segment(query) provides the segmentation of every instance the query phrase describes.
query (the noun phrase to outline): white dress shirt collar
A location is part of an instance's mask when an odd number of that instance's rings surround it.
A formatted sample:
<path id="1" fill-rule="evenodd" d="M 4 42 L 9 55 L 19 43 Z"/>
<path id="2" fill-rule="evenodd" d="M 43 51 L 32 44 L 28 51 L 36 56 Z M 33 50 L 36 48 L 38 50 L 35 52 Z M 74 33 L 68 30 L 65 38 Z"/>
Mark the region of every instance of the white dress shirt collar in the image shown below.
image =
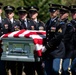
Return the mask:
<path id="1" fill-rule="evenodd" d="M 25 24 L 27 28 L 27 19 L 23 20 L 26 22 L 24 22 Z"/>
<path id="2" fill-rule="evenodd" d="M 0 24 L 2 22 L 1 15 L 0 17 Z"/>
<path id="3" fill-rule="evenodd" d="M 11 23 L 13 23 L 13 19 L 14 21 L 13 17 L 11 20 L 10 18 Z"/>
<path id="4" fill-rule="evenodd" d="M 53 18 L 51 18 L 51 21 L 54 21 L 57 17 Z"/>
<path id="5" fill-rule="evenodd" d="M 37 22 L 37 18 L 33 21 Z"/>

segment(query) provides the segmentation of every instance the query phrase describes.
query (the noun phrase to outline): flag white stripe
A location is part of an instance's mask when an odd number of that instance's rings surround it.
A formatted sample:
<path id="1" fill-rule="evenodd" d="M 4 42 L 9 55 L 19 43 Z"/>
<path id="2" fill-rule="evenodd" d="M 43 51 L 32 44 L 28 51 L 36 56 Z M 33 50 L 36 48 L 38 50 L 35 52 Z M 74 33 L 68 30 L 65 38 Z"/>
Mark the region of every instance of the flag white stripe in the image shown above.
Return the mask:
<path id="1" fill-rule="evenodd" d="M 33 39 L 37 38 L 38 39 L 44 39 L 38 35 L 31 35 L 29 36 L 33 38 Z"/>
<path id="2" fill-rule="evenodd" d="M 43 45 L 36 44 L 35 47 L 37 51 L 40 50 L 42 50 Z"/>
<path id="3" fill-rule="evenodd" d="M 31 32 L 27 30 L 21 34 L 19 34 L 19 37 L 24 37 L 25 35 L 30 33 Z"/>

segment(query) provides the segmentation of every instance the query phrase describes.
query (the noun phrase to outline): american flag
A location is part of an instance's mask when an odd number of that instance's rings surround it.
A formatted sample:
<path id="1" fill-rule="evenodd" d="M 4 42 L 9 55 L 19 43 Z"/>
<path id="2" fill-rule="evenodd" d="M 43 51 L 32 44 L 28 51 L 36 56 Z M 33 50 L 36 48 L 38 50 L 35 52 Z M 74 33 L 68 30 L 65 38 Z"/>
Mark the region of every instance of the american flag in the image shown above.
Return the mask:
<path id="1" fill-rule="evenodd" d="M 1 40 L 3 38 L 22 38 L 23 37 L 28 38 L 32 38 L 33 40 L 34 46 L 35 44 L 35 50 L 34 50 L 37 54 L 38 56 L 42 56 L 42 52 L 43 42 L 43 38 L 45 38 L 46 34 L 46 32 L 45 31 L 41 31 L 31 30 L 26 30 L 22 29 L 24 30 L 14 31 L 15 32 L 5 34 L 1 36 Z"/>

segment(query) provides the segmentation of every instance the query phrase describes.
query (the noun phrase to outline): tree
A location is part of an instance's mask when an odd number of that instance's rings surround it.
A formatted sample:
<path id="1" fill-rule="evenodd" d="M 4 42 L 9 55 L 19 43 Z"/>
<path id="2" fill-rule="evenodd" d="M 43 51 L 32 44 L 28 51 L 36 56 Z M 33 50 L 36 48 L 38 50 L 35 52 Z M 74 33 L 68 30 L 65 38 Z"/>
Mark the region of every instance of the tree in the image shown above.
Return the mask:
<path id="1" fill-rule="evenodd" d="M 49 5 L 47 4 L 52 3 L 60 4 L 61 2 L 61 0 L 50 0 L 52 1 L 48 0 L 23 0 L 24 4 L 24 5 L 28 7 L 29 6 L 35 5 L 39 7 L 39 14 L 38 18 L 44 22 L 46 22 L 49 18 Z"/>
<path id="2" fill-rule="evenodd" d="M 48 7 L 48 3 L 51 1 L 47 0 L 23 0 L 24 4 L 24 5 L 28 7 L 28 6 L 32 6 L 33 5 L 39 7 L 39 14 L 38 18 L 44 22 L 47 22 L 45 21 L 49 18 Z"/>
<path id="3" fill-rule="evenodd" d="M 0 2 L 4 3 L 3 4 L 3 7 L 9 5 L 14 6 L 16 9 L 18 6 L 22 6 L 23 5 L 24 7 L 24 4 L 22 0 L 0 0 Z M 3 10 L 3 15 L 2 13 L 3 17 L 5 17 L 5 14 Z M 15 15 L 15 19 L 16 18 L 19 16 Z"/>
<path id="4" fill-rule="evenodd" d="M 26 6 L 26 7 L 34 5 L 38 6 L 40 10 L 39 9 L 39 14 L 38 18 L 44 22 L 46 22 L 48 20 L 49 16 L 49 9 L 48 11 L 49 8 L 48 3 L 52 3 L 61 4 L 69 6 L 69 5 L 76 4 L 76 0 L 0 0 L 0 2 L 1 2 L 5 5 L 3 6 L 10 5 L 11 5 L 15 7 L 16 8 L 19 6 Z M 19 16 L 15 15 L 16 18 Z"/>

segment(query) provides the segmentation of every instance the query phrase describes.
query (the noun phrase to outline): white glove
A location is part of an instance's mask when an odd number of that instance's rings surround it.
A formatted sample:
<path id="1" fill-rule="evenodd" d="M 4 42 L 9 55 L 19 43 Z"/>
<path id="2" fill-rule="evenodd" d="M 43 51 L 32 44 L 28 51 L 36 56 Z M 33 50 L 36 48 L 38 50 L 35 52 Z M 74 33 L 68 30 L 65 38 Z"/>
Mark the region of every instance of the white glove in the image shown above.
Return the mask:
<path id="1" fill-rule="evenodd" d="M 46 50 L 45 46 L 42 47 L 42 52 L 45 52 Z"/>

